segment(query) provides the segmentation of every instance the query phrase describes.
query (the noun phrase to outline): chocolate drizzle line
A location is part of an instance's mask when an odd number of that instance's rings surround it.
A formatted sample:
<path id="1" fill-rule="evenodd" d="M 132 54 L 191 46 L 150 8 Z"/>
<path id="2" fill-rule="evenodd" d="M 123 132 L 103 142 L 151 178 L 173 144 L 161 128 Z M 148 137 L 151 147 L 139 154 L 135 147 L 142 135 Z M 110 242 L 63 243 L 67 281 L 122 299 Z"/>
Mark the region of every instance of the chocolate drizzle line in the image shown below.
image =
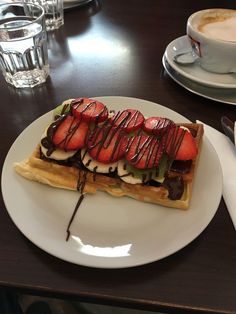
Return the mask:
<path id="1" fill-rule="evenodd" d="M 52 139 L 54 135 L 56 130 L 58 127 L 66 117 L 66 114 L 63 115 L 58 117 L 57 120 L 50 124 L 49 128 L 48 126 L 46 137 L 44 137 L 41 141 L 42 146 L 46 148 L 47 150 L 46 156 L 50 156 L 56 148 L 54 144 L 53 143 Z"/>
<path id="2" fill-rule="evenodd" d="M 155 126 L 153 128 L 152 133 L 162 135 L 162 134 L 167 132 L 170 128 L 174 126 L 174 122 L 171 120 L 167 118 L 162 118 L 159 120 L 157 120 Z"/>
<path id="3" fill-rule="evenodd" d="M 80 171 L 79 173 L 79 177 L 77 183 L 77 189 L 80 193 L 81 194 L 76 205 L 70 220 L 66 230 L 67 234 L 66 241 L 68 241 L 70 237 L 70 227 L 76 215 L 80 205 L 81 204 L 83 200 L 85 195 L 84 191 L 84 187 L 86 183 L 87 172 L 83 171 Z"/>
<path id="4" fill-rule="evenodd" d="M 84 105 L 84 107 L 81 111 L 81 115 L 85 114 L 91 110 L 93 110 L 93 113 L 96 113 L 97 109 L 97 104 L 98 102 L 94 100 L 90 100 L 92 101 Z M 108 113 L 108 111 L 106 107 L 104 106 L 103 110 L 96 115 L 95 122 L 96 124 L 100 122 L 103 116 L 106 116 Z M 84 104 L 84 98 L 81 98 L 73 100 L 71 105 L 75 110 L 79 108 L 80 106 Z"/>
<path id="5" fill-rule="evenodd" d="M 125 136 L 120 125 L 116 127 L 111 124 L 109 120 L 108 120 L 101 126 L 103 127 L 96 125 L 94 128 L 90 133 L 88 140 L 89 145 L 88 146 L 88 151 L 90 151 L 94 149 L 98 149 L 96 151 L 96 158 L 97 160 L 102 149 L 107 149 L 116 136 L 117 137 L 116 141 L 109 159 L 109 163 L 115 161 L 116 157 L 120 155 L 121 143 L 121 141 L 125 139 Z"/>
<path id="6" fill-rule="evenodd" d="M 65 151 L 68 150 L 66 149 L 68 144 L 78 128 L 80 124 L 81 120 L 80 118 L 80 120 L 73 118 L 70 124 L 68 132 L 64 139 L 59 143 L 57 144 L 59 145 L 63 145 Z"/>
<path id="7" fill-rule="evenodd" d="M 71 107 L 71 103 L 66 103 L 65 105 L 64 103 L 62 110 L 61 111 L 61 115 L 64 115 L 68 110 L 68 106 L 70 108 Z"/>
<path id="8" fill-rule="evenodd" d="M 80 205 L 82 202 L 84 198 L 84 194 L 81 194 L 79 198 L 74 210 L 70 220 L 68 226 L 66 230 L 67 234 L 66 241 L 68 241 L 70 237 L 70 227 L 78 210 Z"/>

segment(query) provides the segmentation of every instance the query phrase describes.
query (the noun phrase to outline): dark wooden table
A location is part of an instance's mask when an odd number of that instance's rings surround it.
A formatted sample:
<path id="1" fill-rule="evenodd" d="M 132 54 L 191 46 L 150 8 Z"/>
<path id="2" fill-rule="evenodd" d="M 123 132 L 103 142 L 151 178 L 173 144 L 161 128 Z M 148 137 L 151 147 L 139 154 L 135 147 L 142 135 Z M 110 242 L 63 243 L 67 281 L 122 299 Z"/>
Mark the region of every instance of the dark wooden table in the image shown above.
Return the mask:
<path id="1" fill-rule="evenodd" d="M 0 132 L 1 136 L 0 155 L 1 166 L 12 143 L 24 128 L 37 118 L 57 105 L 64 99 L 83 96 L 119 95 L 146 99 L 167 106 L 192 120 L 199 119 L 220 130 L 220 117 L 227 114 L 236 121 L 236 106 L 215 102 L 193 94 L 173 82 L 164 71 L 161 60 L 166 46 L 173 39 L 184 34 L 187 17 L 194 11 L 210 7 L 219 7 L 236 8 L 235 0 L 195 1 L 183 0 L 179 1 L 163 0 L 104 0 L 99 3 L 95 1 L 86 6 L 65 12 L 65 27 L 49 35 L 49 52 L 51 75 L 47 83 L 38 88 L 17 90 L 7 85 L 0 76 L 0 111 L 1 115 Z M 216 215 L 204 232 L 188 246 L 165 259 L 143 266 L 133 268 L 112 270 L 94 269 L 71 264 L 49 255 L 35 246 L 21 234 L 9 217 L 1 195 L 0 204 L 0 286 L 14 291 L 107 304 L 151 310 L 158 310 L 168 313 L 206 312 L 213 313 L 236 313 L 236 240 L 234 228 L 223 199 L 220 204 Z"/>

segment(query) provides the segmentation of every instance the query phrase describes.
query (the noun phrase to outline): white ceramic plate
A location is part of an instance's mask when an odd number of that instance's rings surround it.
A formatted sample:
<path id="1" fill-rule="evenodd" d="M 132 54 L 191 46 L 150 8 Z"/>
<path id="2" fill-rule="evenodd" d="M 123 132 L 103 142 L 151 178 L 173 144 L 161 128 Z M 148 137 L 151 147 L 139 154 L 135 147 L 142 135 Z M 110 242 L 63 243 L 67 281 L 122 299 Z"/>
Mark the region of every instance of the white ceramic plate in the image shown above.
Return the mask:
<path id="1" fill-rule="evenodd" d="M 236 93 L 234 89 L 221 89 L 208 86 L 202 85 L 194 81 L 190 80 L 183 76 L 178 72 L 176 71 L 171 67 L 166 59 L 165 54 L 162 59 L 162 62 L 165 69 L 168 75 L 177 83 L 186 89 L 193 93 L 208 99 L 210 99 L 218 102 L 225 103 L 232 105 L 236 105 Z"/>
<path id="2" fill-rule="evenodd" d="M 231 88 L 236 88 L 236 73 L 232 74 L 220 74 L 208 72 L 201 68 L 196 60 L 195 64 L 187 65 L 183 65 L 177 64 L 174 60 L 174 56 L 179 53 L 191 51 L 191 46 L 188 39 L 186 35 L 174 40 L 168 45 L 165 52 L 165 56 L 168 62 L 173 69 L 180 74 L 185 77 L 191 80 L 199 83 L 203 85 L 220 88 L 224 88 L 226 89 Z"/>
<path id="3" fill-rule="evenodd" d="M 181 249 L 197 237 L 208 225 L 216 212 L 222 194 L 222 184 L 221 169 L 216 153 L 208 140 L 204 137 L 199 165 L 194 186 L 191 205 L 188 211 L 167 208 L 160 206 L 139 202 L 127 197 L 115 198 L 102 192 L 92 195 L 86 195 L 72 225 L 70 241 L 66 242 L 66 229 L 79 196 L 78 192 L 66 191 L 26 180 L 15 173 L 13 169 L 13 163 L 27 157 L 32 151 L 40 139 L 42 131 L 51 120 L 52 113 L 47 113 L 34 122 L 22 132 L 13 144 L 5 160 L 2 175 L 2 188 L 3 196 L 7 210 L 13 221 L 23 234 L 36 245 L 45 251 L 64 260 L 81 265 L 102 268 L 120 268 L 140 265 L 159 260 Z M 178 122 L 188 122 L 187 119 L 167 108 L 151 102 L 134 98 L 118 97 L 97 97 L 109 107 L 118 110 L 124 108 L 136 108 L 140 110 L 147 116 L 158 115 L 168 117 Z"/>

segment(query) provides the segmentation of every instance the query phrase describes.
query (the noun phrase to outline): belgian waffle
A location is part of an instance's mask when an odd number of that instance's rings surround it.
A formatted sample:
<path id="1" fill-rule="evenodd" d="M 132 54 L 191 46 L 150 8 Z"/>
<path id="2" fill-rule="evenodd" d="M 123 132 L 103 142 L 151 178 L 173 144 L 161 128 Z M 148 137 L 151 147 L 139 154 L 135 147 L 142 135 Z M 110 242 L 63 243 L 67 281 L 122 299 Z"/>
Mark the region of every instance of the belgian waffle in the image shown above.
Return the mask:
<path id="1" fill-rule="evenodd" d="M 41 159 L 40 149 L 40 145 L 37 146 L 32 154 L 28 159 L 15 163 L 14 167 L 17 173 L 28 179 L 52 186 L 51 187 L 74 190 L 78 190 L 78 185 L 82 183 L 84 184 L 83 191 L 85 193 L 96 193 L 98 190 L 106 192 L 115 197 L 120 197 L 127 196 L 135 199 L 139 201 L 152 203 L 174 208 L 182 209 L 186 209 L 189 207 L 191 198 L 195 172 L 196 172 L 198 161 L 201 151 L 201 145 L 203 134 L 203 128 L 202 124 L 184 123 L 180 125 L 195 131 L 195 139 L 198 149 L 198 155 L 192 162 L 191 167 L 188 173 L 182 175 L 184 183 L 184 191 L 181 198 L 176 200 L 169 199 L 169 190 L 163 185 L 157 186 L 153 186 L 141 184 L 130 184 L 123 181 L 118 177 L 112 177 L 97 173 L 95 174 L 87 170 L 72 166 L 67 166 L 59 164 L 51 160 L 47 160 Z M 168 171 L 168 177 L 174 177 L 180 175 L 174 171 Z"/>

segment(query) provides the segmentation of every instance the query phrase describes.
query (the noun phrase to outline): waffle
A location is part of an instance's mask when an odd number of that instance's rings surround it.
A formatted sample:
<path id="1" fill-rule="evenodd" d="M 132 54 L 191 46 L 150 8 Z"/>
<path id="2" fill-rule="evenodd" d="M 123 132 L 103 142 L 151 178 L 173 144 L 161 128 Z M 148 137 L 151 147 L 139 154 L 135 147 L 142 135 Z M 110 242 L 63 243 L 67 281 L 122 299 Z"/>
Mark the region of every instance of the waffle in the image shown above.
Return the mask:
<path id="1" fill-rule="evenodd" d="M 184 209 L 188 209 L 190 204 L 194 179 L 194 175 L 196 171 L 198 161 L 201 151 L 201 145 L 203 134 L 203 126 L 200 124 L 186 124 L 181 124 L 181 125 L 194 130 L 196 134 L 195 138 L 198 149 L 198 155 L 192 162 L 190 171 L 186 174 L 182 175 L 184 183 L 184 191 L 181 198 L 177 200 L 172 200 L 168 197 L 169 195 L 168 189 L 161 185 L 157 187 L 156 186 L 140 184 L 130 184 L 123 181 L 118 177 L 112 177 L 97 173 L 96 174 L 84 169 L 80 169 L 76 167 L 61 165 L 52 161 L 44 160 L 40 158 L 40 145 L 37 146 L 32 154 L 28 159 L 15 163 L 14 167 L 17 173 L 30 180 L 36 181 L 57 188 L 73 190 L 80 190 L 78 185 L 83 184 L 83 192 L 88 193 L 95 193 L 98 191 L 103 191 L 108 193 L 115 197 L 120 197 L 127 196 L 142 202 L 152 203 L 173 208 Z M 168 176 L 173 177 L 180 175 L 173 171 L 169 171 Z"/>

